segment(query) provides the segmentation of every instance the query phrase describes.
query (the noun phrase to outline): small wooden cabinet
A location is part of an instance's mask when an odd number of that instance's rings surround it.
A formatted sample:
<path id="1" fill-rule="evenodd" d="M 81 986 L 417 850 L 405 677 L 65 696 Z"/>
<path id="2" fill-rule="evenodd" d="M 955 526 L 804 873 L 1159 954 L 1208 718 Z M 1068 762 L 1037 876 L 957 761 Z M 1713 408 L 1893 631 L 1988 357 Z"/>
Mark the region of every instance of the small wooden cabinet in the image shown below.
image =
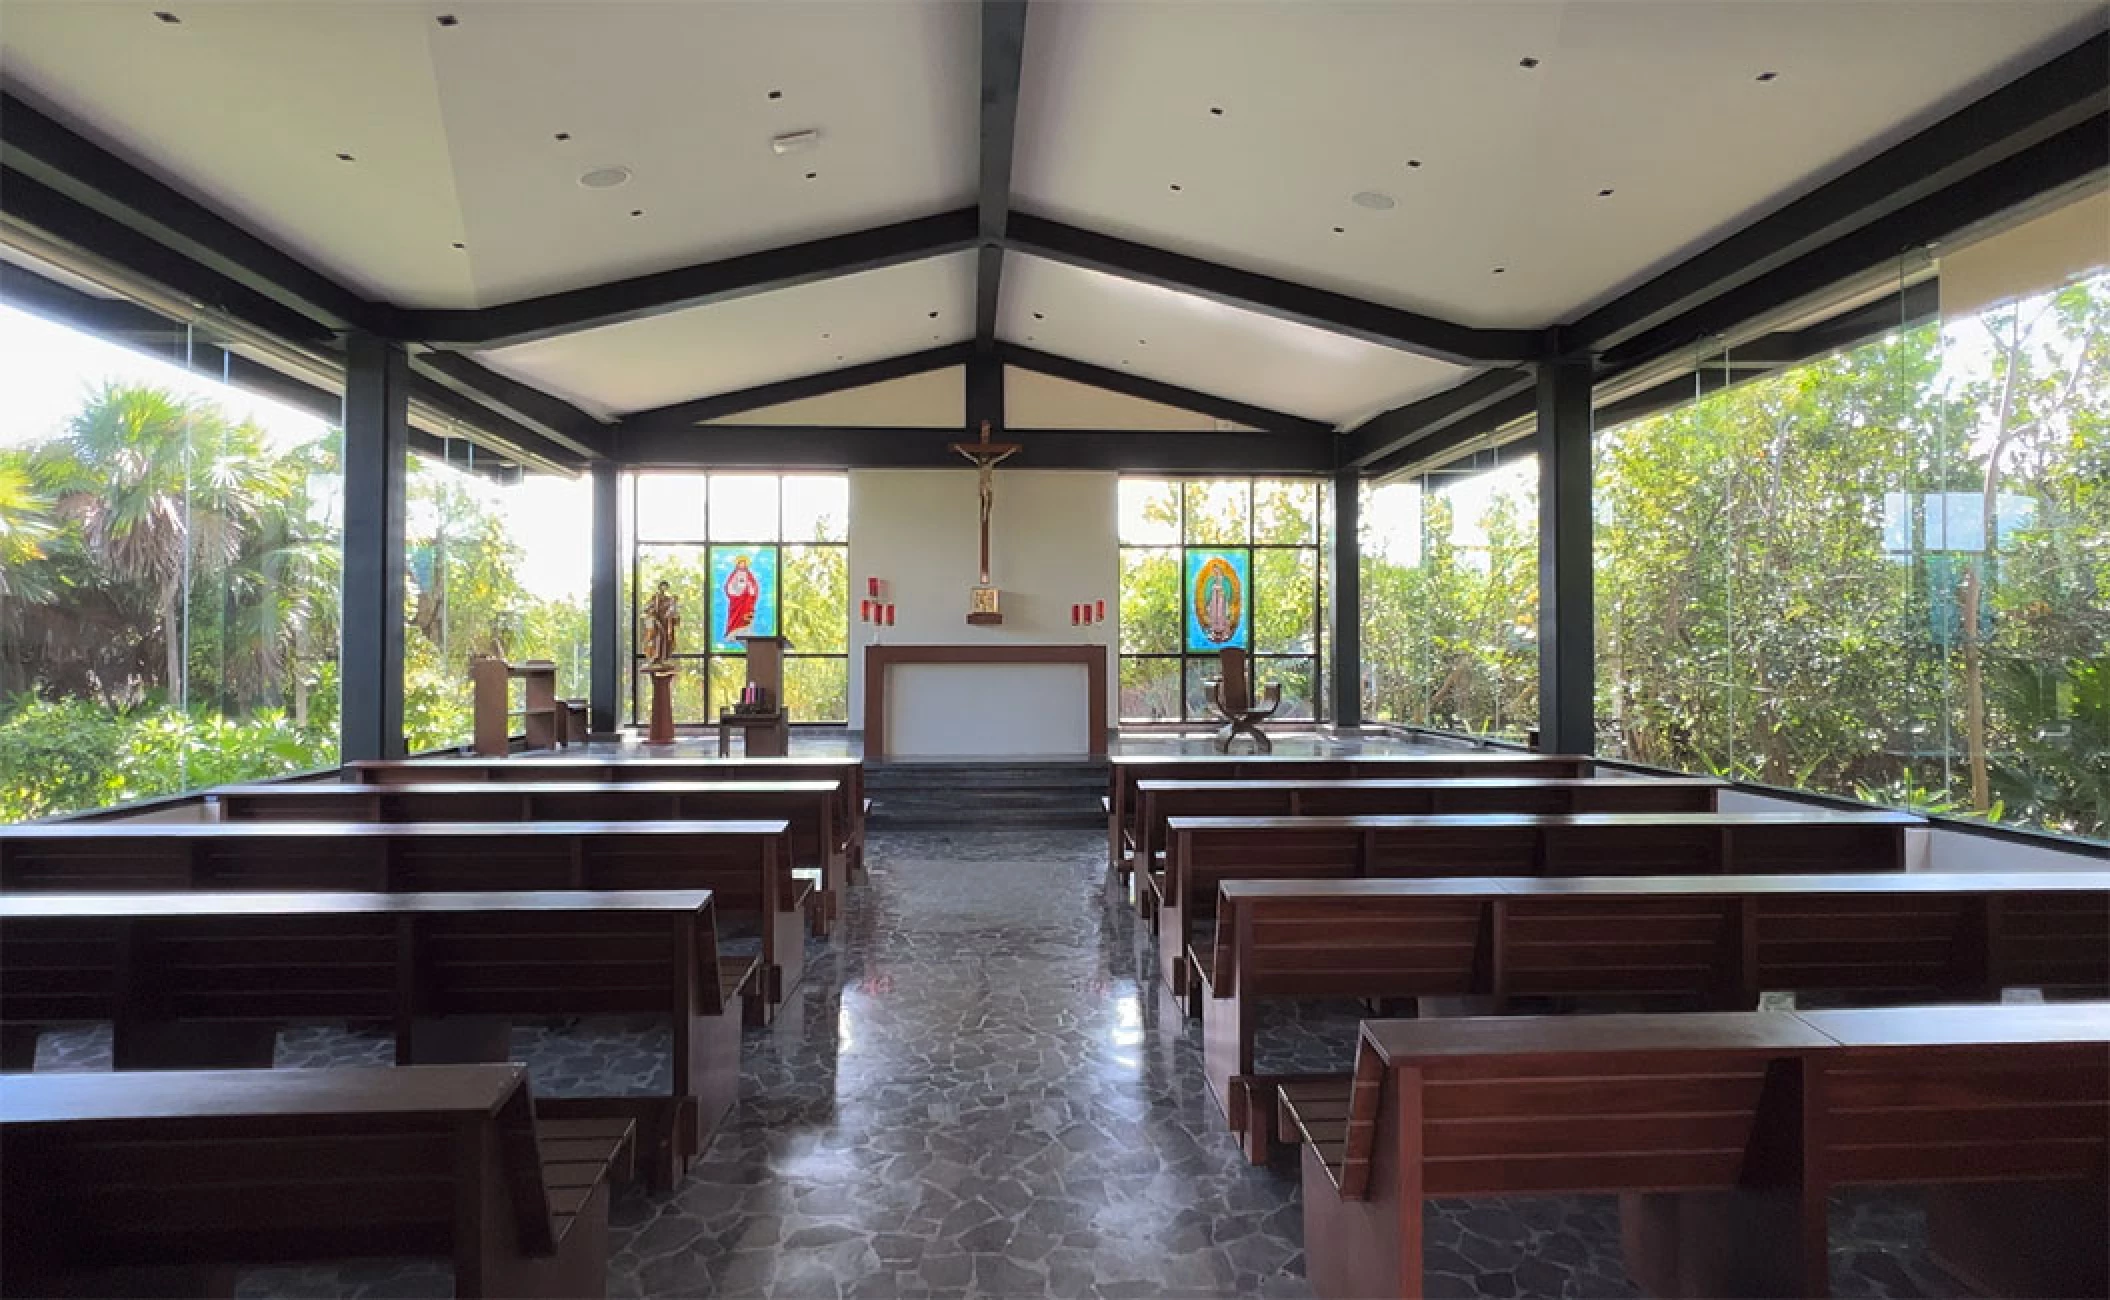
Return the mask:
<path id="1" fill-rule="evenodd" d="M 556 695 L 555 664 L 544 659 L 511 663 L 497 657 L 479 657 L 470 662 L 474 696 L 474 750 L 479 756 L 502 757 L 511 752 L 512 718 L 519 717 L 527 749 L 554 749 L 565 736 L 563 706 Z M 511 684 L 516 678 L 522 682 L 522 708 L 513 710 Z"/>

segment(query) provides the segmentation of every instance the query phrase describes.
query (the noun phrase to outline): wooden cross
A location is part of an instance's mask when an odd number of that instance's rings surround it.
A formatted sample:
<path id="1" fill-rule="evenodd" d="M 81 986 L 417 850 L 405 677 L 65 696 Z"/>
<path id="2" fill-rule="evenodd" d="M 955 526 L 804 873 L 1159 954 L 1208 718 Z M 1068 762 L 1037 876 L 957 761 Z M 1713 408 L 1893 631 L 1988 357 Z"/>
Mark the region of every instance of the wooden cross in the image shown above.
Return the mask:
<path id="1" fill-rule="evenodd" d="M 950 448 L 977 466 L 979 473 L 980 520 L 979 534 L 980 582 L 986 588 L 990 583 L 990 554 L 989 527 L 993 504 L 993 472 L 995 467 L 1022 449 L 1021 444 L 990 442 L 991 422 L 985 419 L 980 425 L 979 442 L 958 442 L 949 444 Z"/>

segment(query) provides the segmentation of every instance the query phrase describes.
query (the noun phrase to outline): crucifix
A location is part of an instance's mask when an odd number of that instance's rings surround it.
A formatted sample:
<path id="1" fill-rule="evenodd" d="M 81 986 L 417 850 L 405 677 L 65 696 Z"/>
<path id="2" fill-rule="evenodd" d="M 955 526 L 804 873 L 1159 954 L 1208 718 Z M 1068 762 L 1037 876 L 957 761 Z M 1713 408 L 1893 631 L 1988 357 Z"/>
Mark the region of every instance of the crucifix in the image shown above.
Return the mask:
<path id="1" fill-rule="evenodd" d="M 980 441 L 951 443 L 949 447 L 976 466 L 979 472 L 979 566 L 980 584 L 973 589 L 968 622 L 975 624 L 1000 624 L 1002 620 L 999 610 L 998 591 L 991 584 L 990 522 L 993 508 L 993 473 L 997 466 L 1021 450 L 1021 444 L 991 442 L 991 421 L 985 420 L 980 423 Z"/>

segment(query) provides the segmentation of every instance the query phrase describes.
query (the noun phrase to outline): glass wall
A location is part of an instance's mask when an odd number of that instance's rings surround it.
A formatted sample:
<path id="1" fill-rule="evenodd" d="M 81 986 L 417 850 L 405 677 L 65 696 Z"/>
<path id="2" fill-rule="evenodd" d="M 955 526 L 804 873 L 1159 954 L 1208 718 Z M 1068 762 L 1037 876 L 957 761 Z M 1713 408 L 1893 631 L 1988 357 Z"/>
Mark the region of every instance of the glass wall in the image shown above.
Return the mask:
<path id="1" fill-rule="evenodd" d="M 1363 487 L 1360 541 L 1365 715 L 1373 721 L 1522 740 L 1537 723 L 1537 459 L 1487 451 L 1418 476 Z"/>
<path id="2" fill-rule="evenodd" d="M 326 394 L 302 411 L 228 383 L 232 361 L 203 332 L 177 326 L 145 353 L 0 305 L 0 821 L 13 821 L 333 764 L 338 756 L 338 628 L 342 550 L 340 437 L 324 415 L 337 400 Z"/>
<path id="3" fill-rule="evenodd" d="M 2084 836 L 2103 837 L 2110 822 L 2110 274 L 2100 265 L 2059 281 L 1965 302 L 1901 293 L 1897 328 L 1877 339 L 1742 383 L 1735 347 L 1704 362 L 1690 403 L 1597 434 L 1598 707 L 1601 752 L 1659 765 Z"/>
<path id="4" fill-rule="evenodd" d="M 1235 479 L 1183 480 L 1124 478 L 1119 483 L 1120 605 L 1120 714 L 1123 722 L 1173 722 L 1211 719 L 1203 682 L 1217 675 L 1220 649 L 1239 646 L 1252 652 L 1258 682 L 1279 682 L 1283 692 L 1278 718 L 1304 721 L 1318 717 L 1323 599 L 1320 518 L 1323 502 L 1317 479 Z"/>
<path id="5" fill-rule="evenodd" d="M 589 691 L 591 502 L 590 479 L 528 474 L 464 439 L 447 439 L 439 455 L 412 452 L 407 465 L 404 732 L 410 753 L 469 743 L 473 735 L 473 695 L 468 666 L 472 656 L 495 655 L 512 661 L 549 660 L 555 664 L 559 698 L 584 698 Z"/>
<path id="6" fill-rule="evenodd" d="M 673 695 L 676 723 L 715 722 L 720 709 L 732 706 L 746 680 L 742 635 L 784 635 L 788 640 L 784 689 L 786 707 L 795 722 L 846 723 L 848 711 L 848 478 L 843 475 L 718 474 L 654 472 L 629 476 L 632 544 L 628 599 L 632 644 L 641 646 L 640 609 L 662 581 L 677 600 L 681 618 Z M 631 723 L 635 726 L 650 690 L 638 679 L 643 653 L 632 652 Z"/>

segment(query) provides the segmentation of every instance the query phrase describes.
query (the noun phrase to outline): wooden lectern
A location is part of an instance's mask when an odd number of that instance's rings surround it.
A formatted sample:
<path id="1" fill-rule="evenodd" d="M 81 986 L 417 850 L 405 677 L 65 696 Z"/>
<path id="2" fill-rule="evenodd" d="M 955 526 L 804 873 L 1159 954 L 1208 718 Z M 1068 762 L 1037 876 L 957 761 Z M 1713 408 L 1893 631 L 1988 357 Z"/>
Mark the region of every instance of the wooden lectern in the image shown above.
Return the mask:
<path id="1" fill-rule="evenodd" d="M 744 735 L 744 754 L 749 757 L 788 757 L 788 715 L 783 696 L 784 651 L 791 645 L 783 636 L 748 636 L 739 638 L 746 647 L 747 684 L 758 688 L 769 707 L 765 712 L 745 713 L 729 708 L 721 709 L 719 720 L 719 752 L 722 757 L 730 753 L 730 732 L 733 727 L 742 728 Z"/>
<path id="2" fill-rule="evenodd" d="M 567 739 L 555 686 L 555 665 L 540 659 L 511 664 L 495 655 L 473 658 L 469 664 L 473 686 L 473 748 L 479 756 L 502 757 L 511 751 L 512 717 L 520 716 L 528 750 L 553 748 Z M 515 678 L 524 681 L 523 708 L 518 711 L 510 709 L 511 683 Z"/>

